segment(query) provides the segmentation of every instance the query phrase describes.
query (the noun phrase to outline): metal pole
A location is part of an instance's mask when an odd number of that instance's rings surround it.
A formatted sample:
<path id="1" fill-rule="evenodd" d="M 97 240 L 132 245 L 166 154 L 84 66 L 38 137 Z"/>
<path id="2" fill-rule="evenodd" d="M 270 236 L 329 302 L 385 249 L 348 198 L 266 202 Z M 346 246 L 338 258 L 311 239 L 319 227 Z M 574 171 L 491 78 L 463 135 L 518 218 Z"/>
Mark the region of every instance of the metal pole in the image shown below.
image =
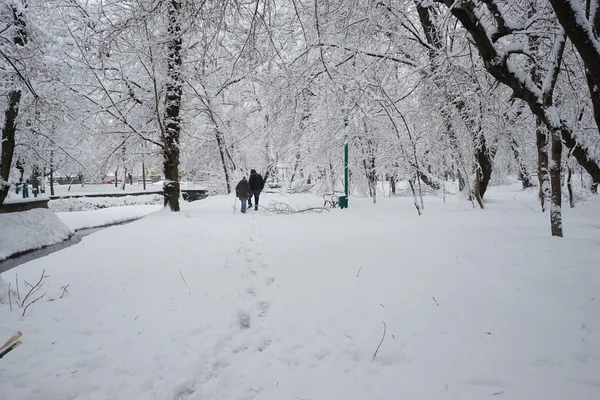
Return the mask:
<path id="1" fill-rule="evenodd" d="M 344 150 L 345 162 L 344 176 L 345 180 L 345 195 L 348 196 L 349 194 L 349 152 L 348 143 L 346 143 L 345 146 Z"/>

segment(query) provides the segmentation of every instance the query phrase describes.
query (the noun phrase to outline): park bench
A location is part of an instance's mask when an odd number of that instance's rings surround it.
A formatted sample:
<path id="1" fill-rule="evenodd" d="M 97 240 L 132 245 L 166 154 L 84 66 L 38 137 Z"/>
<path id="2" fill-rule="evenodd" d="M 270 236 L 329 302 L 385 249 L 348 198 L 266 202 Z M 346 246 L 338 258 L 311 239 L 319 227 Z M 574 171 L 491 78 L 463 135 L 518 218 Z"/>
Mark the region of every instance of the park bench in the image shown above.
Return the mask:
<path id="1" fill-rule="evenodd" d="M 340 196 L 344 196 L 346 194 L 339 192 L 334 192 L 332 193 L 327 193 L 323 194 L 324 207 L 328 207 L 333 208 L 337 207 L 339 203 L 339 198 Z"/>

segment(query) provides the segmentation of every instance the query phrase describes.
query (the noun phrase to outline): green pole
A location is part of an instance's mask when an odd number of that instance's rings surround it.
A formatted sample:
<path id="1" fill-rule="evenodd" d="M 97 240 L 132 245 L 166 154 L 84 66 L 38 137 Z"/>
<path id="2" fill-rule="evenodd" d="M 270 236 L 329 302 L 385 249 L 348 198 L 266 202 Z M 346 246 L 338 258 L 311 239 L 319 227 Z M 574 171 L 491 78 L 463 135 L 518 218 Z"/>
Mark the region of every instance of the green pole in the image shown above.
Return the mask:
<path id="1" fill-rule="evenodd" d="M 345 168 L 344 172 L 345 176 L 344 175 L 345 181 L 345 195 L 348 196 L 349 194 L 349 152 L 348 143 L 346 143 L 345 146 L 344 150 L 345 162 Z"/>

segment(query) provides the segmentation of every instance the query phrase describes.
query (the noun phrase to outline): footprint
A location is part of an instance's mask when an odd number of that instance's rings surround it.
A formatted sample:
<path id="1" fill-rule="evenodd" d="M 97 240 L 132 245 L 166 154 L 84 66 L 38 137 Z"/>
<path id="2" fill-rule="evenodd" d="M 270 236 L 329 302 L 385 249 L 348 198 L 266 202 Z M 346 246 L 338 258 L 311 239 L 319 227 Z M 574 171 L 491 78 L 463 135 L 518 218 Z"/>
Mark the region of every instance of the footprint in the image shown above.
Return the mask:
<path id="1" fill-rule="evenodd" d="M 259 311 L 259 316 L 262 316 L 260 317 L 266 316 L 269 310 L 271 303 L 270 301 L 264 300 L 259 303 L 260 313 Z"/>
<path id="2" fill-rule="evenodd" d="M 255 288 L 251 287 L 252 286 L 247 286 L 245 289 L 246 293 L 247 293 L 252 296 L 254 296 L 256 295 L 256 291 Z"/>
<path id="3" fill-rule="evenodd" d="M 276 278 L 275 276 L 270 276 L 272 277 L 267 277 L 265 280 L 266 285 L 270 285 L 274 282 Z"/>
<path id="4" fill-rule="evenodd" d="M 259 352 L 262 352 L 268 348 L 272 342 L 272 340 L 270 339 L 266 339 L 261 343 L 259 344 L 257 348 Z"/>
<path id="5" fill-rule="evenodd" d="M 249 313 L 243 311 L 239 311 L 237 314 L 238 319 L 241 327 L 244 328 L 249 328 L 250 326 L 250 321 L 251 317 Z"/>

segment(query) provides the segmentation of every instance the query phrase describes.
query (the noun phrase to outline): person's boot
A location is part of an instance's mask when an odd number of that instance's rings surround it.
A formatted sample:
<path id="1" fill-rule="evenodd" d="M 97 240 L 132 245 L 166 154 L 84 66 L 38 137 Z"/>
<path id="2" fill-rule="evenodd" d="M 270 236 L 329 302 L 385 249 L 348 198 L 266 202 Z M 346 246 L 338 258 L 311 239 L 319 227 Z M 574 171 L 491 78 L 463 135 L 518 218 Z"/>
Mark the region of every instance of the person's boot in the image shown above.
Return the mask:
<path id="1" fill-rule="evenodd" d="M 258 209 L 258 205 L 256 205 L 254 209 L 256 212 Z"/>

